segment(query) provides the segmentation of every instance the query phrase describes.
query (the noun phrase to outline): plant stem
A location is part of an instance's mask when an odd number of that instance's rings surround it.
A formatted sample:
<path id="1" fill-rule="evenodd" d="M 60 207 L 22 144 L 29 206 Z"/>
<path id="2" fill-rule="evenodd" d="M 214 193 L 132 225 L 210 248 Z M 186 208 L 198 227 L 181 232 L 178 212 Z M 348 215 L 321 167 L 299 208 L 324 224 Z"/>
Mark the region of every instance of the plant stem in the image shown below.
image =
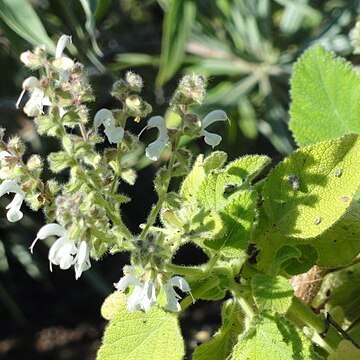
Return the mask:
<path id="1" fill-rule="evenodd" d="M 152 209 L 148 217 L 147 222 L 145 226 L 142 230 L 139 236 L 140 238 L 144 238 L 146 235 L 149 229 L 154 223 L 160 211 L 170 184 L 171 178 L 172 180 L 172 175 L 173 167 L 175 163 L 175 158 L 174 154 L 177 149 L 178 144 L 180 137 L 181 136 L 177 136 L 174 142 L 173 150 L 171 158 L 167 169 L 168 175 L 166 182 L 164 186 L 164 190 L 162 194 L 160 195 L 156 204 Z"/>
<path id="2" fill-rule="evenodd" d="M 329 347 L 334 352 L 338 345 L 344 338 L 338 333 L 334 327 L 326 323 L 325 319 L 317 315 L 297 298 L 293 298 L 292 304 L 287 313 L 287 317 L 288 317 L 293 321 L 298 324 L 303 324 L 309 327 L 315 331 L 319 337 L 323 340 L 322 344 L 316 341 L 317 336 L 315 336 L 314 340 L 327 351 L 330 352 Z M 325 333 L 325 335 L 321 335 Z"/>

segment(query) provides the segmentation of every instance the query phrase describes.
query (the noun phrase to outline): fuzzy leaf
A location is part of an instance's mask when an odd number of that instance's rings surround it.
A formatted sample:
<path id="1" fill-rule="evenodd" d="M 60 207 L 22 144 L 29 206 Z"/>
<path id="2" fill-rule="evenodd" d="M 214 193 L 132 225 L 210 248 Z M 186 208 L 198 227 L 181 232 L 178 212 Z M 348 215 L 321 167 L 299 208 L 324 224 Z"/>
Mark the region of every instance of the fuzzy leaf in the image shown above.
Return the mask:
<path id="1" fill-rule="evenodd" d="M 307 50 L 294 67 L 294 74 L 291 83 L 291 93 L 293 100 L 290 110 L 290 127 L 294 134 L 297 143 L 301 146 L 312 144 L 324 140 L 335 138 L 351 132 L 360 133 L 360 77 L 358 72 L 353 70 L 351 64 L 340 58 L 335 57 L 332 53 L 318 45 Z"/>
<path id="2" fill-rule="evenodd" d="M 265 156 L 255 155 L 248 155 L 240 158 L 228 164 L 224 170 L 216 171 L 209 174 L 199 187 L 197 197 L 200 203 L 206 207 L 214 210 L 219 211 L 228 203 L 232 201 L 229 197 L 236 195 L 236 191 L 246 188 L 250 181 L 257 176 L 260 172 L 269 162 L 269 158 Z"/>
<path id="3" fill-rule="evenodd" d="M 180 194 L 181 196 L 187 200 L 191 201 L 195 200 L 194 197 L 197 190 L 199 186 L 205 177 L 205 172 L 203 166 L 203 155 L 199 155 L 196 160 L 191 171 L 190 172 L 183 182 L 181 187 Z"/>
<path id="4" fill-rule="evenodd" d="M 224 236 L 212 241 L 206 241 L 205 245 L 211 248 L 221 251 L 223 255 L 230 257 L 237 257 L 245 256 L 245 251 L 248 245 L 252 235 L 252 231 L 256 216 L 256 193 L 252 191 L 242 191 L 235 194 L 235 195 L 230 203 L 224 207 L 220 214 L 226 230 Z"/>
<path id="5" fill-rule="evenodd" d="M 221 151 L 214 151 L 205 159 L 203 164 L 205 173 L 208 174 L 213 170 L 219 169 L 222 168 L 225 163 L 227 159 L 227 155 L 225 152 Z"/>
<path id="6" fill-rule="evenodd" d="M 359 135 L 350 134 L 337 139 L 322 142 L 298 150 L 273 169 L 264 183 L 262 191 L 264 202 L 264 208 L 274 228 L 278 229 L 282 234 L 304 239 L 318 236 L 331 226 L 344 214 L 360 184 L 359 170 L 360 166 L 360 142 Z"/>
<path id="7" fill-rule="evenodd" d="M 310 341 L 300 331 L 296 329 L 294 325 L 288 322 L 284 318 L 278 317 L 273 318 L 263 317 L 258 323 L 253 325 L 250 329 L 243 334 L 239 336 L 238 342 L 235 346 L 231 360 L 241 360 L 245 359 L 260 360 L 267 360 L 271 359 L 282 360 L 314 360 L 320 358 L 311 352 Z"/>
<path id="8" fill-rule="evenodd" d="M 99 350 L 96 360 L 121 359 L 129 359 L 156 360 L 160 357 L 169 360 L 181 360 L 184 355 L 184 343 L 180 331 L 177 317 L 172 313 L 164 311 L 158 308 L 153 308 L 147 313 L 139 311 L 127 312 L 125 307 L 121 307 L 116 313 L 112 315 L 110 323 L 105 332 L 103 340 L 103 344 Z"/>
<path id="9" fill-rule="evenodd" d="M 256 304 L 261 311 L 265 310 L 281 314 L 285 314 L 289 308 L 292 302 L 293 290 L 288 280 L 281 276 L 274 277 L 264 274 L 256 274 L 252 279 L 251 285 L 253 290 L 253 294 Z"/>

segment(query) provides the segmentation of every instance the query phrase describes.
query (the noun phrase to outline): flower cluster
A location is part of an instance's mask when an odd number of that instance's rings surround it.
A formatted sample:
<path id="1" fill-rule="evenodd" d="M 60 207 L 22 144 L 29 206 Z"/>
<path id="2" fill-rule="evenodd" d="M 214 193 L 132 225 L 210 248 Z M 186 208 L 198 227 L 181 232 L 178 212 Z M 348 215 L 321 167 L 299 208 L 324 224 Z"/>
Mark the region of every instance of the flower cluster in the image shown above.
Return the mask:
<path id="1" fill-rule="evenodd" d="M 75 271 L 75 276 L 77 280 L 81 276 L 82 272 L 88 270 L 91 266 L 89 255 L 89 246 L 85 241 L 81 241 L 79 244 L 70 238 L 68 233 L 65 228 L 58 224 L 52 223 L 53 224 L 48 224 L 42 227 L 39 231 L 36 238 L 30 247 L 31 254 L 36 243 L 39 239 L 42 240 L 50 236 L 57 236 L 58 238 L 51 247 L 48 256 L 50 264 L 50 269 L 52 272 L 52 264 L 57 265 L 64 270 L 69 269 L 73 264 Z"/>
<path id="2" fill-rule="evenodd" d="M 185 279 L 179 276 L 175 276 L 168 280 L 162 286 L 160 282 L 152 279 L 148 279 L 144 281 L 141 280 L 133 274 L 133 269 L 131 268 L 129 273 L 122 277 L 119 282 L 114 284 L 115 288 L 120 291 L 124 291 L 130 287 L 132 288 L 131 292 L 127 299 L 127 310 L 130 312 L 137 310 L 143 310 L 146 312 L 150 310 L 154 305 L 158 303 L 157 298 L 157 292 L 163 291 L 166 297 L 166 302 L 163 308 L 169 311 L 177 312 L 181 310 L 181 307 L 178 301 L 182 298 L 174 289 L 175 287 L 179 288 L 182 292 L 188 292 L 194 301 L 189 285 Z M 124 272 L 126 272 L 126 267 Z"/>

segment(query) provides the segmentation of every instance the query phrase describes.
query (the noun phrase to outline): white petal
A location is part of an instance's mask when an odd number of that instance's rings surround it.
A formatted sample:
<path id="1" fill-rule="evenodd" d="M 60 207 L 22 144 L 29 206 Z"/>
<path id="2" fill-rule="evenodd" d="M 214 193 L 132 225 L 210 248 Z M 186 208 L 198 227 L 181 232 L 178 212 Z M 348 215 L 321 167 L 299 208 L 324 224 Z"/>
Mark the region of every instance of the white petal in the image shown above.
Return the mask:
<path id="1" fill-rule="evenodd" d="M 12 157 L 10 153 L 6 151 L 1 151 L 0 154 L 0 161 L 1 161 L 7 157 Z"/>
<path id="2" fill-rule="evenodd" d="M 57 239 L 50 248 L 48 256 L 48 258 L 50 262 L 56 264 L 54 265 L 59 265 L 58 257 L 57 259 L 57 254 L 60 248 L 66 244 L 68 243 L 68 239 L 65 237 L 61 237 Z"/>
<path id="3" fill-rule="evenodd" d="M 69 43 L 71 43 L 72 39 L 71 36 L 66 35 L 62 35 L 59 39 L 57 43 L 55 55 L 56 60 L 62 56 L 64 50 Z"/>
<path id="4" fill-rule="evenodd" d="M 160 137 L 155 141 L 149 144 L 146 149 L 145 153 L 147 157 L 151 160 L 155 161 L 159 158 L 167 143 L 169 139 L 169 138 L 166 133 L 166 135 L 162 137 Z"/>
<path id="5" fill-rule="evenodd" d="M 17 193 L 12 201 L 9 205 L 5 208 L 10 210 L 7 213 L 7 219 L 11 222 L 15 222 L 19 220 L 23 217 L 23 213 L 20 210 L 21 206 L 23 202 L 24 198 L 22 195 L 22 194 Z"/>
<path id="6" fill-rule="evenodd" d="M 141 308 L 146 312 L 148 312 L 153 305 L 156 304 L 157 301 L 155 292 L 155 288 L 152 280 L 149 280 L 145 282 L 141 295 L 140 294 L 141 299 L 140 304 L 141 302 Z"/>
<path id="7" fill-rule="evenodd" d="M 167 302 L 167 304 L 163 307 L 167 310 L 177 312 L 181 310 L 181 307 L 178 301 L 180 297 L 179 296 L 175 291 L 171 285 L 167 283 L 168 284 L 165 284 L 163 288 L 166 296 Z"/>
<path id="8" fill-rule="evenodd" d="M 30 76 L 23 81 L 22 85 L 22 89 L 25 90 L 30 90 L 39 87 L 39 81 L 36 77 L 32 76 Z"/>
<path id="9" fill-rule="evenodd" d="M 19 185 L 13 180 L 5 180 L 1 183 L 0 188 L 0 197 L 4 195 L 6 193 L 16 193 L 24 195 L 23 194 L 23 192 Z"/>
<path id="10" fill-rule="evenodd" d="M 23 110 L 25 114 L 26 114 L 30 117 L 34 117 L 38 116 L 43 113 L 43 104 L 44 92 L 39 88 L 34 88 L 32 91 L 29 99 L 25 105 Z"/>
<path id="11" fill-rule="evenodd" d="M 107 137 L 109 142 L 112 143 L 119 144 L 120 142 L 123 138 L 124 134 L 124 130 L 121 126 L 117 127 L 113 127 L 115 126 L 112 124 L 111 125 L 105 126 L 105 131 L 104 131 Z"/>
<path id="12" fill-rule="evenodd" d="M 155 127 L 159 129 L 159 132 L 161 129 L 165 129 L 166 131 L 166 123 L 164 118 L 160 116 L 153 116 L 155 117 L 151 117 L 148 121 L 148 123 L 147 127 L 149 128 L 153 128 Z"/>
<path id="13" fill-rule="evenodd" d="M 185 292 L 189 292 L 191 290 L 187 281 L 183 278 L 179 276 L 174 276 L 174 277 L 170 279 L 167 283 L 172 286 L 174 287 L 174 286 L 178 287 L 181 291 Z"/>
<path id="14" fill-rule="evenodd" d="M 204 136 L 204 139 L 207 144 L 213 147 L 215 147 L 221 143 L 222 137 L 221 136 L 217 134 L 211 133 L 205 130 L 201 130 L 200 135 Z"/>
<path id="15" fill-rule="evenodd" d="M 42 239 L 44 239 L 50 236 L 55 236 L 62 237 L 66 235 L 67 233 L 64 227 L 60 225 L 55 223 L 51 223 L 51 224 L 44 225 L 39 231 L 37 235 L 37 238 Z"/>
<path id="16" fill-rule="evenodd" d="M 109 126 L 111 123 L 114 124 L 114 118 L 112 113 L 110 110 L 103 108 L 104 109 L 100 109 L 95 115 L 94 120 L 94 124 L 95 128 L 97 128 L 106 121 L 110 119 Z"/>
<path id="17" fill-rule="evenodd" d="M 78 253 L 75 259 L 75 266 L 74 264 L 75 270 L 75 274 L 77 280 L 80 276 L 81 276 L 82 272 L 88 270 L 91 266 L 89 255 L 89 249 L 88 244 L 84 241 L 82 241 L 79 246 Z"/>
<path id="18" fill-rule="evenodd" d="M 225 112 L 221 110 L 215 110 L 206 115 L 202 122 L 202 129 L 204 129 L 213 123 L 219 121 L 224 121 L 228 120 L 228 118 Z"/>
<path id="19" fill-rule="evenodd" d="M 140 302 L 141 298 L 142 290 L 143 290 L 141 286 L 135 286 L 131 294 L 127 299 L 127 311 L 131 312 L 136 310 L 140 310 L 141 308 Z"/>
<path id="20" fill-rule="evenodd" d="M 146 149 L 146 156 L 150 159 L 154 161 L 155 161 L 159 158 L 169 139 L 169 138 L 165 121 L 163 117 L 159 116 L 155 116 L 155 117 L 150 118 L 148 122 L 147 128 L 152 128 L 156 127 L 159 131 L 159 136 L 157 140 L 149 144 Z"/>
<path id="21" fill-rule="evenodd" d="M 139 280 L 134 276 L 130 274 L 127 274 L 120 279 L 118 283 L 114 283 L 114 287 L 118 290 L 123 291 L 127 288 L 132 285 L 141 287 L 141 284 Z"/>

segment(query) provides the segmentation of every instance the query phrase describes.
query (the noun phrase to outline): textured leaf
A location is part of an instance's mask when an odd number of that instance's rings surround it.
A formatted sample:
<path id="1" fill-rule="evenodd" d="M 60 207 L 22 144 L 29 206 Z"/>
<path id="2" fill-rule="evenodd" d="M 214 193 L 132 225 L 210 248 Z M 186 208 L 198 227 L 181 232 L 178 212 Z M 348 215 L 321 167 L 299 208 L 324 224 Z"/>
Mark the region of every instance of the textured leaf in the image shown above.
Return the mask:
<path id="1" fill-rule="evenodd" d="M 226 204 L 231 202 L 231 196 L 235 196 L 237 191 L 246 188 L 251 180 L 255 178 L 265 166 L 269 164 L 269 159 L 267 156 L 253 155 L 249 155 L 240 158 L 228 164 L 224 170 L 215 171 L 209 174 L 199 187 L 197 197 L 200 203 L 206 207 L 218 211 L 220 211 Z"/>
<path id="2" fill-rule="evenodd" d="M 293 236 L 299 238 L 309 238 L 318 236 L 332 225 L 344 214 L 360 184 L 359 170 L 360 166 L 360 140 L 358 135 L 350 134 L 341 138 L 315 144 L 298 150 L 273 169 L 264 183 L 262 191 L 264 202 L 264 208 L 269 218 L 273 222 L 273 226 L 286 236 Z"/>
<path id="3" fill-rule="evenodd" d="M 291 93 L 293 100 L 290 110 L 290 128 L 293 132 L 297 143 L 302 147 L 319 141 L 336 138 L 350 132 L 360 132 L 360 77 L 358 72 L 352 70 L 351 64 L 340 58 L 336 58 L 333 54 L 319 46 L 315 46 L 304 53 L 295 66 L 294 73 L 291 83 Z"/>
<path id="4" fill-rule="evenodd" d="M 122 306 L 117 313 L 112 316 L 110 323 L 105 332 L 103 340 L 103 344 L 99 350 L 97 357 L 98 360 L 112 359 L 123 360 L 127 359 L 156 360 L 160 357 L 169 360 L 181 360 L 184 355 L 184 343 L 180 331 L 177 318 L 175 314 L 164 311 L 158 308 L 154 308 L 146 314 L 140 311 L 128 312 Z"/>
<path id="5" fill-rule="evenodd" d="M 199 155 L 196 160 L 191 171 L 190 172 L 183 182 L 180 191 L 180 195 L 186 199 L 190 201 L 194 201 L 196 192 L 201 183 L 205 178 L 205 172 L 203 166 L 203 155 Z"/>
<path id="6" fill-rule="evenodd" d="M 240 257 L 245 255 L 245 252 L 251 238 L 253 226 L 256 216 L 256 193 L 252 191 L 241 191 L 234 195 L 234 196 L 229 204 L 224 207 L 220 214 L 225 227 L 225 234 L 218 239 L 211 241 L 206 241 L 204 245 L 217 250 L 221 250 L 222 254 L 229 257 Z"/>
<path id="7" fill-rule="evenodd" d="M 293 290 L 288 280 L 282 276 L 278 276 L 274 277 L 264 274 L 256 274 L 252 279 L 251 285 L 253 290 L 253 294 L 256 304 L 261 311 L 265 310 L 281 314 L 285 314 L 289 308 L 292 302 Z"/>
<path id="8" fill-rule="evenodd" d="M 214 151 L 204 160 L 204 164 L 203 164 L 206 175 L 207 174 L 214 170 L 222 168 L 225 163 L 227 159 L 227 155 L 225 152 L 221 151 Z"/>
<path id="9" fill-rule="evenodd" d="M 283 318 L 272 318 L 265 317 L 238 338 L 238 342 L 235 346 L 231 360 L 242 360 L 246 359 L 257 360 L 267 360 L 271 359 L 282 360 L 302 360 L 319 359 L 316 355 L 311 352 L 310 345 L 310 341 L 297 329 Z"/>
<path id="10" fill-rule="evenodd" d="M 337 222 L 327 231 L 311 241 L 312 244 L 316 249 L 318 253 L 318 258 L 317 265 L 324 267 L 334 267 L 347 265 L 359 254 L 360 250 L 360 204 L 356 202 L 353 202 L 343 217 Z"/>
<path id="11" fill-rule="evenodd" d="M 28 0 L 0 0 L 0 17 L 14 32 L 34 46 L 45 45 L 48 52 L 53 55 L 55 54 L 55 45 L 49 37 L 41 21 Z"/>

